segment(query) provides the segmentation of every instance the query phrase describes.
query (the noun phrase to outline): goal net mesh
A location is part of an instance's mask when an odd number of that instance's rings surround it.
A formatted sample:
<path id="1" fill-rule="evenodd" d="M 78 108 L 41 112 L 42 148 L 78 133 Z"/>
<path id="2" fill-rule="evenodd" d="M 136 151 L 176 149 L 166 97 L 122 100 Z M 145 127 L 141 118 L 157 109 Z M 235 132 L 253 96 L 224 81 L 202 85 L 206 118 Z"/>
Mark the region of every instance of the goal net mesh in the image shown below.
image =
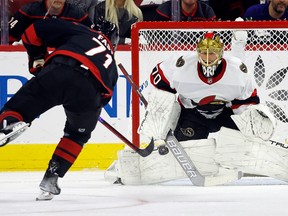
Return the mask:
<path id="1" fill-rule="evenodd" d="M 285 143 L 288 136 L 287 132 L 288 130 L 288 79 L 287 75 L 288 65 L 287 38 L 288 21 L 263 22 L 233 22 L 146 22 L 138 23 L 132 27 L 132 78 L 146 98 L 149 94 L 149 75 L 154 67 L 160 62 L 169 60 L 172 56 L 177 55 L 181 56 L 184 52 L 195 52 L 197 42 L 204 33 L 212 31 L 220 35 L 224 46 L 224 56 L 231 55 L 239 57 L 246 65 L 249 71 L 253 76 L 261 102 L 269 107 L 277 120 L 277 129 L 272 139 L 279 142 Z M 132 91 L 132 136 L 133 142 L 139 144 L 146 141 L 144 137 L 139 137 L 137 130 L 139 124 L 139 120 L 144 113 L 144 107 L 141 103 L 136 93 Z M 243 46 L 240 44 L 232 45 L 232 40 L 233 34 L 237 31 L 246 31 L 248 36 L 247 43 Z"/>

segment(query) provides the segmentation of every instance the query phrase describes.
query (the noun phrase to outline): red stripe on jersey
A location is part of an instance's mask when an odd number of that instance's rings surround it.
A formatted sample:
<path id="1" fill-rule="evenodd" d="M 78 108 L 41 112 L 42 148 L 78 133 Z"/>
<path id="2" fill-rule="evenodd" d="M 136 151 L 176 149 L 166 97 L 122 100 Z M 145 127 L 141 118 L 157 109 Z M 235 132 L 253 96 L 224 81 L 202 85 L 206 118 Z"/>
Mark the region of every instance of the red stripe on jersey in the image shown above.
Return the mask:
<path id="1" fill-rule="evenodd" d="M 23 121 L 23 119 L 22 115 L 17 112 L 13 111 L 4 111 L 0 116 L 0 122 L 2 122 L 4 118 L 5 119 L 7 117 L 13 117 L 19 120 L 19 121 Z"/>
<path id="2" fill-rule="evenodd" d="M 69 139 L 64 137 L 64 139 L 63 137 L 57 146 L 57 150 L 59 148 L 72 155 L 76 157 L 79 155 L 83 147 L 79 144 Z"/>
<path id="3" fill-rule="evenodd" d="M 171 19 L 171 16 L 169 16 L 163 13 L 157 9 L 156 8 L 156 12 L 160 15 L 166 18 Z"/>
<path id="4" fill-rule="evenodd" d="M 81 22 L 88 17 L 88 14 L 85 14 L 82 18 L 78 19 L 77 19 L 70 17 L 63 17 L 62 15 L 61 19 L 70 21 L 74 21 Z"/>
<path id="5" fill-rule="evenodd" d="M 160 79 L 162 81 L 169 86 L 170 89 L 170 83 L 165 76 L 161 68 L 160 69 L 160 64 L 162 63 L 158 63 L 156 67 L 157 67 L 157 71 L 154 72 L 154 70 L 150 75 L 150 83 L 156 87 L 157 87 L 157 84 L 160 83 Z M 159 77 L 159 80 L 156 78 Z"/>
<path id="6" fill-rule="evenodd" d="M 26 30 L 22 36 L 22 39 L 23 43 L 24 43 L 37 46 L 41 46 L 42 45 L 42 41 L 37 35 L 34 27 L 34 23 L 33 25 L 29 26 Z"/>
<path id="7" fill-rule="evenodd" d="M 20 13 L 25 16 L 30 18 L 31 19 L 43 19 L 44 18 L 44 14 L 42 17 L 42 15 L 36 16 L 32 16 L 29 14 L 28 14 L 22 10 L 20 9 L 19 8 L 19 13 Z"/>
<path id="8" fill-rule="evenodd" d="M 107 86 L 106 85 L 102 79 L 101 74 L 98 68 L 96 67 L 94 63 L 90 61 L 87 57 L 84 56 L 70 51 L 64 50 L 57 50 L 50 54 L 49 56 L 45 61 L 47 62 L 53 57 L 57 55 L 61 55 L 68 56 L 75 59 L 80 62 L 84 65 L 88 67 L 91 72 L 101 84 L 105 89 L 108 93 L 103 93 L 103 97 L 106 98 L 112 97 L 113 91 Z"/>
<path id="9" fill-rule="evenodd" d="M 206 105 L 211 103 L 211 102 L 215 101 L 216 95 L 210 95 L 212 96 L 208 96 L 206 97 L 201 99 L 198 104 L 201 105 Z"/>
<path id="10" fill-rule="evenodd" d="M 245 105 L 255 105 L 259 103 L 257 100 L 258 99 L 257 90 L 258 89 L 254 89 L 254 90 L 249 98 L 245 100 L 236 100 L 239 102 L 236 104 L 232 104 L 231 109 L 238 109 L 240 106 Z"/>

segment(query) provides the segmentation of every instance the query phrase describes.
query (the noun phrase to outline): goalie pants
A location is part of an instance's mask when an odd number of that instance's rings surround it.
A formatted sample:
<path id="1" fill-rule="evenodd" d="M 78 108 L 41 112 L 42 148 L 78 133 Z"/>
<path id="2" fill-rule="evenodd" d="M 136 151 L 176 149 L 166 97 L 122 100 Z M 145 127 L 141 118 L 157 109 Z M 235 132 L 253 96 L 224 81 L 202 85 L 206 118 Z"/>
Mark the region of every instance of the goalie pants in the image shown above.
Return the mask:
<path id="1" fill-rule="evenodd" d="M 97 86 L 97 82 L 93 75 L 88 70 L 82 69 L 77 61 L 68 57 L 54 57 L 49 65 L 43 68 L 39 74 L 31 79 L 26 83 L 19 90 L 4 106 L 1 113 L 7 110 L 13 111 L 20 114 L 25 122 L 30 123 L 42 114 L 53 107 L 60 105 L 64 107 L 66 117 L 66 121 L 64 129 L 64 136 L 59 143 L 53 155 L 52 160 L 59 161 L 61 170 L 59 176 L 64 175 L 79 155 L 83 146 L 91 137 L 91 133 L 95 128 L 102 109 L 101 94 Z M 55 124 L 59 124 L 56 115 L 54 119 Z"/>
<path id="2" fill-rule="evenodd" d="M 199 139 L 204 139 L 208 138 L 209 134 L 215 132 L 219 131 L 222 126 L 233 129 L 238 130 L 236 125 L 230 116 L 234 114 L 231 108 L 224 108 L 221 114 L 219 114 L 216 118 L 212 119 L 208 119 L 198 112 L 197 109 L 186 109 L 182 107 L 181 112 L 174 134 L 178 141 L 183 141 Z"/>

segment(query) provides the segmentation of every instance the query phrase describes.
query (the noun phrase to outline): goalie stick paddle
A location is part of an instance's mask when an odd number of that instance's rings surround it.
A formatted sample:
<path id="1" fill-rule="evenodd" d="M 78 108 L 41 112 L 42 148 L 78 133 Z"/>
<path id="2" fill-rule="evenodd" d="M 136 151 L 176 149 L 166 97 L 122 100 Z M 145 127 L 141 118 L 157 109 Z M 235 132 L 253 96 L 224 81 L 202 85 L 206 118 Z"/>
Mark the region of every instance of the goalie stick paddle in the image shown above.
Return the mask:
<path id="1" fill-rule="evenodd" d="M 127 145 L 130 147 L 140 155 L 140 156 L 145 157 L 146 157 L 152 153 L 154 149 L 154 140 L 152 139 L 147 147 L 143 149 L 138 148 L 137 146 L 132 143 L 127 139 L 119 132 L 107 122 L 102 118 L 100 117 L 97 119 L 108 129 L 113 133 Z"/>
<path id="2" fill-rule="evenodd" d="M 168 148 L 172 153 L 194 186 L 204 186 L 205 182 L 205 176 L 201 175 L 192 161 L 174 135 L 171 129 L 165 138 L 165 142 L 168 147 Z M 133 88 L 137 93 L 140 99 L 144 104 L 146 109 L 148 103 L 147 101 L 137 86 L 131 78 L 128 73 L 124 67 L 121 63 L 117 62 L 117 65 Z"/>

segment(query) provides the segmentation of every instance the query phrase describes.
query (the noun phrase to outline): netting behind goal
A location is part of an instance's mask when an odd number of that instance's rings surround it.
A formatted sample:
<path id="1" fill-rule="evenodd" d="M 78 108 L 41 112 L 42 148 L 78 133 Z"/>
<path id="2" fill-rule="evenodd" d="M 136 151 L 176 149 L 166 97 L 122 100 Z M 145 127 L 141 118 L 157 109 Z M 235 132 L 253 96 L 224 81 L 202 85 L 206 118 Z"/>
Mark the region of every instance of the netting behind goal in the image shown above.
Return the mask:
<path id="1" fill-rule="evenodd" d="M 284 143 L 288 135 L 288 79 L 287 75 L 288 65 L 288 48 L 287 43 L 288 39 L 287 35 L 288 25 L 288 21 L 258 22 L 240 22 L 231 21 L 227 22 L 146 22 L 138 23 L 132 27 L 132 78 L 139 87 L 145 97 L 149 92 L 149 75 L 156 64 L 168 59 L 172 56 L 177 55 L 181 56 L 185 52 L 194 52 L 196 47 L 197 42 L 202 35 L 209 31 L 217 32 L 220 36 L 224 44 L 224 56 L 233 54 L 241 58 L 254 78 L 254 81 L 257 87 L 261 102 L 265 104 L 270 108 L 277 120 L 278 125 L 275 133 L 272 139 L 276 141 Z M 144 107 L 140 102 L 137 94 L 133 91 L 132 96 L 132 142 L 138 145 L 146 139 L 141 137 L 137 133 L 140 116 L 144 114 Z M 235 49 L 231 45 L 233 31 L 238 31 L 245 30 L 248 34 L 248 39 L 245 47 Z"/>

